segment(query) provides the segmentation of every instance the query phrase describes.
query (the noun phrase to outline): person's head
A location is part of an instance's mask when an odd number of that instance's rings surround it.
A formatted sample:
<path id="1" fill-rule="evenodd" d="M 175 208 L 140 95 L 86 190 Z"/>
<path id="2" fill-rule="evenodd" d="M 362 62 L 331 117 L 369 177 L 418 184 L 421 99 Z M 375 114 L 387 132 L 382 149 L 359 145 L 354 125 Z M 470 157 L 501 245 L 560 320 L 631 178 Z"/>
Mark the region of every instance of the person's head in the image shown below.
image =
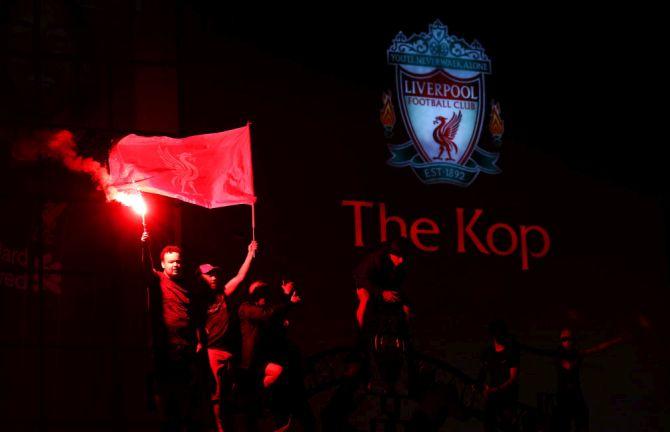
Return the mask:
<path id="1" fill-rule="evenodd" d="M 198 273 L 200 277 L 206 284 L 210 289 L 215 290 L 219 288 L 218 283 L 221 278 L 221 271 L 220 267 L 212 265 L 208 263 L 203 263 L 198 268 Z"/>
<path id="2" fill-rule="evenodd" d="M 264 281 L 260 280 L 256 280 L 250 284 L 249 289 L 249 298 L 253 303 L 264 304 L 267 302 L 269 293 L 269 285 Z"/>
<path id="3" fill-rule="evenodd" d="M 411 250 L 411 246 L 409 240 L 403 237 L 398 237 L 389 243 L 388 248 L 388 253 L 389 257 L 394 265 L 397 266 L 403 263 L 407 258 Z"/>
<path id="4" fill-rule="evenodd" d="M 181 269 L 182 265 L 181 254 L 182 256 L 182 250 L 178 246 L 168 245 L 162 249 L 160 254 L 161 266 L 165 275 L 171 279 L 178 278 L 182 275 Z"/>
<path id="5" fill-rule="evenodd" d="M 488 327 L 489 334 L 493 341 L 498 344 L 503 346 L 507 345 L 509 339 L 509 335 L 507 329 L 506 323 L 502 320 L 495 320 L 490 323 Z"/>
<path id="6" fill-rule="evenodd" d="M 574 335 L 571 329 L 566 327 L 561 330 L 560 335 L 560 342 L 561 346 L 565 349 L 569 349 L 573 347 L 574 343 Z"/>

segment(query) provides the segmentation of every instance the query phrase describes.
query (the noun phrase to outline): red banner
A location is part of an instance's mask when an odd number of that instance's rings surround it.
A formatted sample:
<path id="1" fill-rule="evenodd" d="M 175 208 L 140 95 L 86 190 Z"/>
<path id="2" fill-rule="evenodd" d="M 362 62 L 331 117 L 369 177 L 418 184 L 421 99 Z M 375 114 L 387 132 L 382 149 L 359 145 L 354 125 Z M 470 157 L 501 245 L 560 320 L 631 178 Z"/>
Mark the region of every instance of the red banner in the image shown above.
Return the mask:
<path id="1" fill-rule="evenodd" d="M 256 199 L 254 194 L 250 136 L 249 124 L 241 128 L 218 133 L 199 135 L 178 139 L 163 136 L 145 137 L 132 134 L 121 139 L 110 153 L 109 162 L 113 185 L 120 190 L 138 189 L 144 192 L 154 193 L 179 199 L 186 202 L 209 208 L 214 208 L 240 204 L 253 204 Z"/>

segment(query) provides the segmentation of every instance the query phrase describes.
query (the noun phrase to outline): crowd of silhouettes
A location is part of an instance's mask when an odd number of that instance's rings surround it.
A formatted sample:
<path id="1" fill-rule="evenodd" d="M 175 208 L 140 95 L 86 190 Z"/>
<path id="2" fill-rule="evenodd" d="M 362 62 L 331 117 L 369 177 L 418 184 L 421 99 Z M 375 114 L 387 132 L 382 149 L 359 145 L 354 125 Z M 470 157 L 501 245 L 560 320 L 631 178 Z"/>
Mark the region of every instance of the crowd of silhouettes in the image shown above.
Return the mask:
<path id="1" fill-rule="evenodd" d="M 301 354 L 296 343 L 288 337 L 288 328 L 293 325 L 292 312 L 302 301 L 292 277 L 287 275 L 244 283 L 258 248 L 256 241 L 249 243 L 246 256 L 234 276 L 224 278 L 221 267 L 208 262 L 198 265 L 195 272 L 184 271 L 183 251 L 178 246 L 165 246 L 160 253 L 160 271 L 155 269 L 149 248 L 149 235 L 145 230 L 141 239 L 145 281 L 148 288 L 148 308 L 152 331 L 151 340 L 154 365 L 150 388 L 165 431 L 198 431 L 317 430 L 317 423 L 310 406 L 304 382 Z M 413 311 L 404 283 L 412 248 L 406 239 L 398 238 L 367 254 L 353 271 L 357 306 L 355 312 L 357 343 L 345 360 L 343 376 L 321 412 L 321 431 L 353 431 L 349 419 L 358 406 L 360 394 L 380 397 L 385 431 L 396 430 L 394 424 L 401 422 L 399 401 L 403 396 L 419 402 L 410 420 L 405 420 L 405 430 L 423 431 L 438 430 L 450 412 L 464 408 L 462 398 L 448 388 L 441 388 L 414 351 L 410 323 Z M 555 358 L 558 385 L 550 421 L 534 422 L 534 429 L 564 432 L 589 430 L 588 408 L 581 389 L 580 368 L 584 357 L 624 341 L 622 336 L 586 349 L 579 349 L 575 344 L 573 331 L 565 327 L 560 333 L 560 343 L 557 349 L 551 350 L 523 346 L 510 334 L 504 321 L 496 320 L 489 324 L 490 341 L 482 353 L 480 373 L 471 386 L 479 399 L 484 431 L 528 430 L 521 423 L 518 413 L 520 353 L 524 350 Z"/>
<path id="2" fill-rule="evenodd" d="M 287 329 L 292 324 L 290 311 L 302 302 L 293 280 L 286 275 L 268 280 L 255 280 L 248 284 L 243 284 L 258 249 L 256 241 L 250 242 L 245 259 L 233 277 L 225 279 L 219 266 L 208 263 L 198 265 L 194 275 L 185 270 L 182 250 L 176 246 L 165 246 L 160 253 L 161 272 L 155 269 L 150 251 L 148 233 L 144 232 L 141 239 L 152 333 L 151 342 L 154 364 L 151 382 L 151 391 L 165 431 L 185 431 L 208 430 L 211 423 L 218 431 L 259 430 L 260 419 L 269 418 L 271 430 L 286 430 L 293 424 L 299 424 L 303 431 L 315 430 L 315 422 L 307 401 L 297 345 L 289 339 Z M 203 398 L 207 400 L 211 416 L 202 415 Z M 203 374 L 203 363 L 208 364 L 207 373 Z M 202 397 L 207 392 L 210 398 Z"/>

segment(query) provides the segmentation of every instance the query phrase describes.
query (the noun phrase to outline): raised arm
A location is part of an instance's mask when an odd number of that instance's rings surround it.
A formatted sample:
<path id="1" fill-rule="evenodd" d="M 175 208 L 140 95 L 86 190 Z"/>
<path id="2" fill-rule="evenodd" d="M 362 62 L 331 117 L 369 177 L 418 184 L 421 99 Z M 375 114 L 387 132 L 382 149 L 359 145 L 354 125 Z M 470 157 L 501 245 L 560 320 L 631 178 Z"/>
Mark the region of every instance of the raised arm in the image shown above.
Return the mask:
<path id="1" fill-rule="evenodd" d="M 619 336 L 586 349 L 580 350 L 580 354 L 585 356 L 603 351 L 606 349 L 623 342 L 626 339 L 622 336 Z"/>
<path id="2" fill-rule="evenodd" d="M 248 247 L 248 252 L 244 261 L 240 267 L 237 274 L 226 283 L 224 287 L 224 292 L 226 296 L 233 294 L 234 292 L 246 276 L 249 270 L 252 261 L 255 256 L 255 253 L 257 249 L 257 241 L 252 241 Z"/>

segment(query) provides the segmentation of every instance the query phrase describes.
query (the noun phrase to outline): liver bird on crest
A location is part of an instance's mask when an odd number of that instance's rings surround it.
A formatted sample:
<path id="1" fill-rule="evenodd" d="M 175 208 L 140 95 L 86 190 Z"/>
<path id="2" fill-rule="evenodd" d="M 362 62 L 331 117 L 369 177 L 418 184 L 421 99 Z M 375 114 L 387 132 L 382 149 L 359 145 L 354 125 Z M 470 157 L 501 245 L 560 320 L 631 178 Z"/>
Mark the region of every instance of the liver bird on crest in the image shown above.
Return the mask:
<path id="1" fill-rule="evenodd" d="M 456 135 L 462 118 L 462 114 L 459 110 L 458 115 L 454 113 L 449 121 L 443 116 L 437 116 L 434 121 L 433 124 L 439 125 L 433 130 L 433 139 L 439 144 L 440 148 L 439 154 L 432 159 L 442 159 L 442 155 L 446 150 L 447 156 L 444 160 L 454 160 L 451 155 L 452 150 L 457 153 L 458 147 L 454 141 Z"/>

